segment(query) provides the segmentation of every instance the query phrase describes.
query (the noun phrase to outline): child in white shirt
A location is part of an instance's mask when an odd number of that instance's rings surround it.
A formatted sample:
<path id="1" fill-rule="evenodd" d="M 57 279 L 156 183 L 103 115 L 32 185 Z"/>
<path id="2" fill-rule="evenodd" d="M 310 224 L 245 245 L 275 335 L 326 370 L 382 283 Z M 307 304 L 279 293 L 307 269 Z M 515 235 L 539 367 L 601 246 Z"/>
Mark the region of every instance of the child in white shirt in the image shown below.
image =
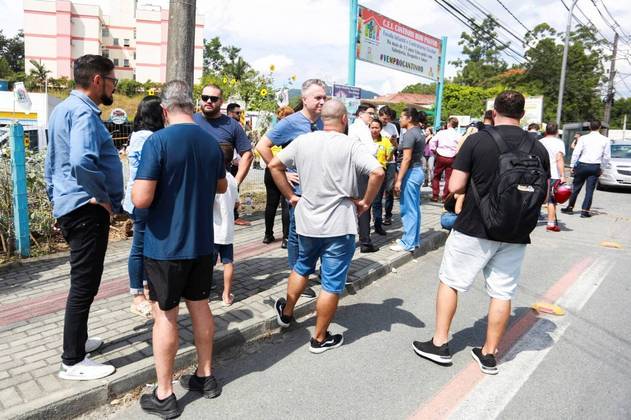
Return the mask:
<path id="1" fill-rule="evenodd" d="M 233 243 L 234 239 L 234 209 L 238 207 L 239 201 L 238 187 L 235 178 L 226 170 L 226 178 L 228 185 L 226 192 L 222 194 L 216 194 L 213 209 L 214 247 L 213 265 L 217 263 L 217 258 L 220 257 L 223 265 L 224 290 L 222 296 L 222 300 L 225 306 L 229 306 L 233 303 L 234 299 L 231 289 L 233 277 L 234 267 L 233 261 L 234 257 Z M 230 165 L 233 155 L 233 146 L 229 144 L 220 144 L 227 167 Z"/>

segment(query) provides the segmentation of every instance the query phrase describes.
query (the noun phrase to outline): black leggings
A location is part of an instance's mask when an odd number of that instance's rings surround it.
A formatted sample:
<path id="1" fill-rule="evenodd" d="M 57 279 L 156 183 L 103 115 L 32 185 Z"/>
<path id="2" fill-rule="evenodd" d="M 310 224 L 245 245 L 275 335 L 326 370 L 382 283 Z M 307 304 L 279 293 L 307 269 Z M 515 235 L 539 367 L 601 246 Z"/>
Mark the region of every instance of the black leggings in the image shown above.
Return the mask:
<path id="1" fill-rule="evenodd" d="M 288 202 L 282 195 L 272 178 L 270 171 L 266 167 L 264 175 L 264 182 L 266 189 L 265 227 L 265 236 L 273 236 L 274 218 L 280 201 L 281 207 L 283 238 L 284 239 L 288 238 L 289 220 Z"/>

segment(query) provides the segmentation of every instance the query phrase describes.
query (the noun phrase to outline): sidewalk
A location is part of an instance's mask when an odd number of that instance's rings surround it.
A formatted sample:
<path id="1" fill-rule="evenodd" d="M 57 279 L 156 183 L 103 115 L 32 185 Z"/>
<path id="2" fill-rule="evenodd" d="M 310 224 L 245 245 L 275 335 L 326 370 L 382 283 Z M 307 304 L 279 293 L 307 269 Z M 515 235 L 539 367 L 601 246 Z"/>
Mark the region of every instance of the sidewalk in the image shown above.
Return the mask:
<path id="1" fill-rule="evenodd" d="M 102 380 L 81 382 L 59 380 L 56 376 L 59 368 L 65 302 L 69 283 L 68 255 L 64 253 L 26 261 L 0 270 L 0 418 L 64 418 L 73 417 L 107 402 L 113 397 L 155 380 L 151 344 L 151 322 L 129 313 L 130 300 L 127 272 L 127 259 L 131 240 L 109 244 L 101 286 L 92 308 L 89 323 L 90 335 L 102 337 L 106 344 L 92 356 L 95 360 L 109 362 L 118 368 L 115 374 Z M 273 307 L 274 299 L 285 294 L 288 273 L 286 251 L 280 248 L 280 214 L 275 227 L 276 243 L 263 245 L 264 219 L 254 219 L 251 227 L 237 227 L 235 237 L 235 274 L 233 286 L 235 304 L 228 308 L 222 306 L 220 296 L 223 284 L 221 270 L 215 270 L 210 305 L 215 318 L 215 353 L 233 345 L 254 339 L 277 329 Z M 387 246 L 402 233 L 397 201 L 395 207 L 393 225 L 388 227 L 387 238 L 372 234 L 373 242 L 382 248 L 377 253 L 361 254 L 357 248 L 350 271 L 347 293 L 352 293 L 415 257 L 442 246 L 447 233 L 439 228 L 439 219 L 442 207 L 429 202 L 424 190 L 422 210 L 422 246 L 414 253 L 393 253 Z M 188 367 L 195 361 L 191 321 L 183 304 L 180 309 L 180 346 L 176 362 L 176 369 Z M 315 299 L 301 298 L 296 309 L 296 317 L 315 311 Z M 319 284 L 312 287 L 318 292 Z"/>

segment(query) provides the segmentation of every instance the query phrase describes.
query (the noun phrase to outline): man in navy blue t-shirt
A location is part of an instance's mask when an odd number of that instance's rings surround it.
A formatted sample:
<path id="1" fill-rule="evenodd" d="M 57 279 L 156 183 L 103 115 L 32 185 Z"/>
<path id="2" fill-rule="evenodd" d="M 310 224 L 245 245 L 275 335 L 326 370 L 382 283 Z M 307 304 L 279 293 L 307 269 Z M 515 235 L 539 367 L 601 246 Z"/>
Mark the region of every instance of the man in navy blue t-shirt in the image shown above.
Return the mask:
<path id="1" fill-rule="evenodd" d="M 193 329 L 198 357 L 198 368 L 194 374 L 182 377 L 181 384 L 187 389 L 202 393 L 208 397 L 219 396 L 220 388 L 211 372 L 212 344 L 214 325 L 208 302 L 212 274 L 213 226 L 213 206 L 215 194 L 225 192 L 227 188 L 223 155 L 217 142 L 194 122 L 192 117 L 194 108 L 191 91 L 185 82 L 177 80 L 167 83 L 163 89 L 163 109 L 168 126 L 150 136 L 143 146 L 141 162 L 132 190 L 132 202 L 136 208 L 148 208 L 144 241 L 145 267 L 155 323 L 153 329 L 153 345 L 158 385 L 152 394 L 144 395 L 140 402 L 144 411 L 169 418 L 180 412 L 172 387 L 173 364 L 178 345 L 178 314 L 180 299 L 184 298 L 193 321 Z"/>
<path id="2" fill-rule="evenodd" d="M 220 143 L 224 143 L 231 144 L 233 148 L 240 156 L 237 172 L 232 172 L 239 187 L 249 172 L 253 160 L 252 145 L 243 128 L 239 122 L 229 116 L 220 113 L 223 102 L 223 91 L 217 86 L 211 84 L 204 87 L 201 96 L 201 112 L 194 114 L 193 119 L 198 124 L 215 138 Z M 238 213 L 235 209 L 235 224 L 240 225 L 250 225 L 251 223 L 238 217 Z"/>

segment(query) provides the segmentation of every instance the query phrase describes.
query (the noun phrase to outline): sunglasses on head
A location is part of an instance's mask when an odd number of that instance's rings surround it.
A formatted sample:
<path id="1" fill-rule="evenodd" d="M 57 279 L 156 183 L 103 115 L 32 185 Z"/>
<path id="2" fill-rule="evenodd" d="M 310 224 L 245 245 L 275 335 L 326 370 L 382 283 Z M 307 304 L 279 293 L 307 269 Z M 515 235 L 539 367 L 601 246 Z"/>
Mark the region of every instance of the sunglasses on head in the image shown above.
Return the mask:
<path id="1" fill-rule="evenodd" d="M 201 100 L 204 102 L 209 102 L 209 101 L 213 103 L 217 102 L 220 98 L 219 96 L 201 95 Z"/>

